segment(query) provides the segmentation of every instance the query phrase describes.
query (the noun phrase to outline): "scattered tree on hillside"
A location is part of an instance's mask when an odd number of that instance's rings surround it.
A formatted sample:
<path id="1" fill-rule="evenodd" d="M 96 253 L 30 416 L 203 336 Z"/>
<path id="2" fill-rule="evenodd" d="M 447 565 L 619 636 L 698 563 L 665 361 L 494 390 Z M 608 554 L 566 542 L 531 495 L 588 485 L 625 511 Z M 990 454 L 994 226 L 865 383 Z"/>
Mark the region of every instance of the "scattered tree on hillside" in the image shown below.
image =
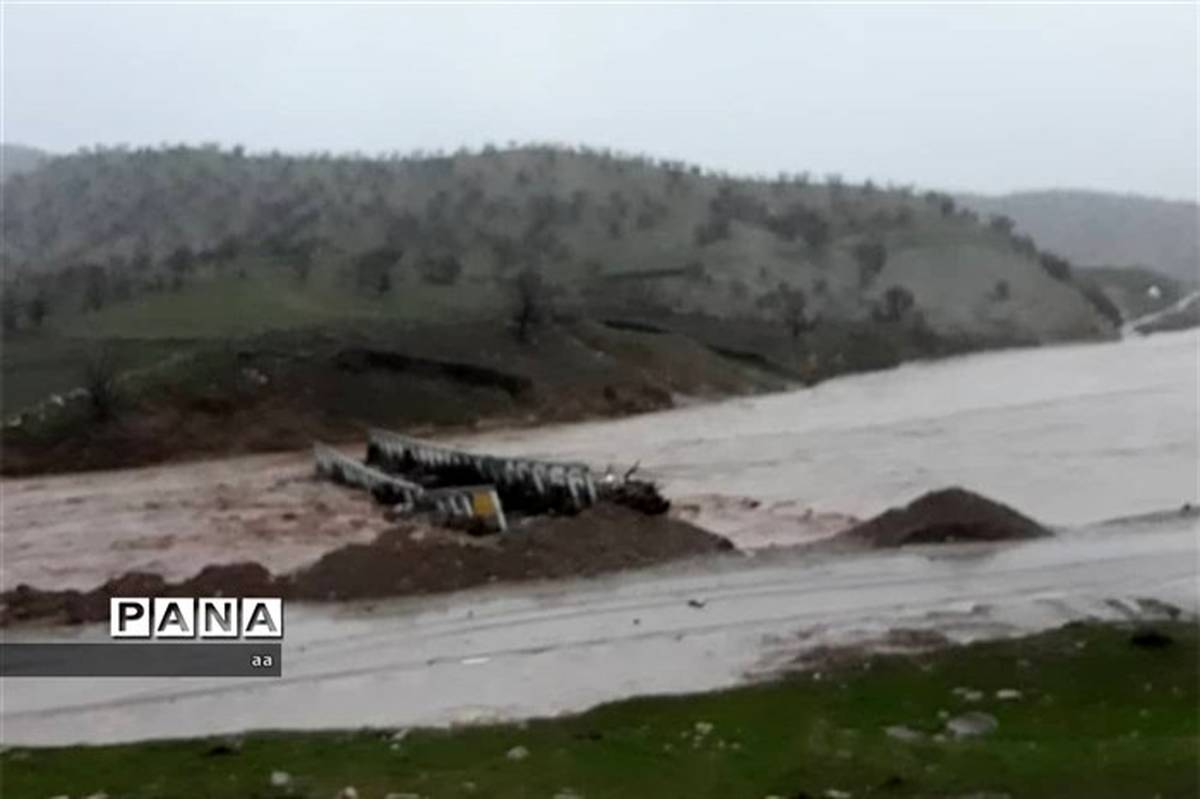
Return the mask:
<path id="1" fill-rule="evenodd" d="M 786 241 L 795 241 L 798 236 L 813 250 L 821 250 L 827 245 L 831 237 L 831 229 L 829 223 L 821 213 L 798 202 L 790 205 L 780 213 L 766 215 L 762 222 L 765 227 L 777 236 Z"/>
<path id="2" fill-rule="evenodd" d="M 868 241 L 857 244 L 852 251 L 858 265 L 859 275 L 859 284 L 861 288 L 866 288 L 870 285 L 883 269 L 887 260 L 887 250 L 883 243 L 878 241 Z"/>
<path id="3" fill-rule="evenodd" d="M 402 258 L 403 252 L 391 247 L 380 247 L 364 253 L 355 260 L 353 268 L 355 286 L 361 292 L 378 296 L 389 293 L 392 287 L 391 269 Z"/>
<path id="4" fill-rule="evenodd" d="M 877 321 L 893 323 L 903 320 L 915 305 L 915 298 L 911 291 L 901 286 L 892 286 L 884 293 L 881 304 L 877 304 L 873 315 Z"/>
<path id="5" fill-rule="evenodd" d="M 377 273 L 373 287 L 374 293 L 378 296 L 383 296 L 390 293 L 393 285 L 390 269 L 384 269 Z"/>
<path id="6" fill-rule="evenodd" d="M 1056 280 L 1064 282 L 1070 281 L 1072 273 L 1070 262 L 1066 259 L 1049 252 L 1043 252 L 1039 258 L 1039 262 L 1042 267 L 1050 276 Z"/>
<path id="7" fill-rule="evenodd" d="M 774 311 L 787 330 L 794 344 L 803 333 L 810 331 L 816 326 L 816 319 L 809 314 L 808 298 L 804 290 L 782 282 L 776 289 L 760 299 L 758 304 L 765 309 Z"/>
<path id="8" fill-rule="evenodd" d="M 94 422 L 105 422 L 111 420 L 116 414 L 120 400 L 117 381 L 119 371 L 116 359 L 112 351 L 106 348 L 102 348 L 91 353 L 85 363 L 83 375 L 83 387 L 87 394 L 91 416 Z"/>
<path id="9" fill-rule="evenodd" d="M 539 271 L 527 267 L 517 275 L 512 284 L 513 300 L 512 322 L 517 340 L 523 344 L 531 341 L 533 332 L 545 322 L 550 313 L 550 291 Z"/>
<path id="10" fill-rule="evenodd" d="M 1002 214 L 997 214 L 990 217 L 989 222 L 989 227 L 993 230 L 1005 236 L 1011 236 L 1016 226 L 1015 221 L 1011 218 Z"/>
<path id="11" fill-rule="evenodd" d="M 806 293 L 801 289 L 781 285 L 781 317 L 794 342 L 798 339 L 801 334 L 812 328 L 813 322 L 808 313 Z"/>
<path id="12" fill-rule="evenodd" d="M 1010 238 L 1010 243 L 1015 251 L 1029 258 L 1036 258 L 1038 254 L 1036 245 L 1032 237 L 1027 235 L 1017 235 Z"/>

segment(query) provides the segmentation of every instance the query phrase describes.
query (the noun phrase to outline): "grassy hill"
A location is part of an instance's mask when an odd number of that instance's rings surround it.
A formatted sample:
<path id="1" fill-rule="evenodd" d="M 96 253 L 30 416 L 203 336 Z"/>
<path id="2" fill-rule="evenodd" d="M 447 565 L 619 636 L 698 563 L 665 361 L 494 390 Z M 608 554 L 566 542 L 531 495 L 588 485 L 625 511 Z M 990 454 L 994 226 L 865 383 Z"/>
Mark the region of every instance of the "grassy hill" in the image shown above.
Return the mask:
<path id="1" fill-rule="evenodd" d="M 8 258 L 9 291 L 20 305 L 38 297 L 56 326 L 78 326 L 81 314 L 111 317 L 110 308 L 131 303 L 177 309 L 165 314 L 190 327 L 203 300 L 162 299 L 161 294 L 213 293 L 207 285 L 252 277 L 274 282 L 291 297 L 287 323 L 321 322 L 332 312 L 379 314 L 417 319 L 451 311 L 493 317 L 511 304 L 505 290 L 521 270 L 537 270 L 563 307 L 767 319 L 785 314 L 784 306 L 803 305 L 807 318 L 862 320 L 888 311 L 888 290 L 902 289 L 901 304 L 920 311 L 935 330 L 1049 338 L 1095 335 L 1104 327 L 1071 279 L 1069 263 L 1039 252 L 1033 242 L 957 208 L 946 195 L 812 181 L 803 175 L 753 181 L 704 172 L 696 167 L 592 151 L 534 148 L 403 158 L 249 156 L 215 148 L 87 152 L 48 161 L 42 168 L 6 182 L 3 242 Z M 114 315 L 131 318 L 130 336 L 170 332 L 123 308 Z"/>
<path id="2" fill-rule="evenodd" d="M 1132 266 L 1149 268 L 1189 285 L 1200 283 L 1200 209 L 1195 202 L 1173 201 L 1139 196 L 1076 190 L 1048 190 L 1016 193 L 995 197 L 974 195 L 960 197 L 962 203 L 985 214 L 1000 214 L 1011 218 L 1019 229 L 1029 234 L 1041 244 L 1084 266 Z"/>
<path id="3" fill-rule="evenodd" d="M 558 405 L 582 413 L 625 412 L 670 404 L 672 394 L 753 390 L 968 349 L 1112 335 L 1120 315 L 1104 293 L 1075 279 L 1070 263 L 1013 231 L 1005 220 L 982 220 L 946 195 L 786 174 L 772 179 L 739 178 L 677 163 L 578 148 L 535 147 L 384 158 L 258 155 L 212 147 L 147 150 L 100 149 L 54 159 L 4 182 L 6 277 L 0 304 L 6 331 L 4 413 L 81 384 L 81 353 L 116 350 L 127 368 L 152 366 L 153 355 L 225 364 L 216 385 L 236 384 L 237 369 L 261 369 L 264 351 L 288 392 L 262 407 L 287 405 L 296 431 L 345 411 L 334 398 L 347 344 L 422 362 L 423 378 L 441 382 L 429 397 L 457 397 L 456 364 L 497 370 L 530 382 L 539 400 L 500 398 L 512 413 L 563 416 Z M 48 448 L 80 428 L 55 424 L 50 439 L 26 426 L 5 436 L 10 450 Z M 192 396 L 149 391 L 143 379 L 138 418 L 153 415 L 144 397 L 154 394 L 159 415 L 195 406 Z M 422 416 L 393 405 L 390 414 L 414 423 Z M 330 389 L 306 401 L 305 380 Z M 582 383 L 573 358 L 596 367 Z M 341 420 L 385 419 L 363 409 Z M 170 381 L 190 386 L 175 370 Z"/>

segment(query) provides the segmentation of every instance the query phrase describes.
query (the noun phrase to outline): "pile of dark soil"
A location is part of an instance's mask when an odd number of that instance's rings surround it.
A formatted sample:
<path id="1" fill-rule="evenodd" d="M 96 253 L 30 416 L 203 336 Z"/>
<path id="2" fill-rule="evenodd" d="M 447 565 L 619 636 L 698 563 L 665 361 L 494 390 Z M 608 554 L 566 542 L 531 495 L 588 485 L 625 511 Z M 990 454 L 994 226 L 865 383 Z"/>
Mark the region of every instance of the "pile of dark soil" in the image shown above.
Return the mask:
<path id="1" fill-rule="evenodd" d="M 1040 524 L 1009 507 L 962 488 L 953 487 L 925 494 L 903 508 L 893 508 L 837 536 L 837 541 L 878 548 L 897 547 L 910 544 L 1018 540 L 1048 536 L 1052 533 Z"/>
<path id="2" fill-rule="evenodd" d="M 423 537 L 418 531 L 402 527 L 383 533 L 371 544 L 345 546 L 328 554 L 309 567 L 289 575 L 284 595 L 295 599 L 328 600 L 397 596 L 451 591 L 490 583 L 586 576 L 646 566 L 684 557 L 732 550 L 729 541 L 664 515 L 644 515 L 614 504 L 603 503 L 570 517 L 536 517 L 506 535 L 480 540 L 456 536 Z"/>
<path id="3" fill-rule="evenodd" d="M 495 583 L 587 576 L 654 565 L 681 558 L 732 551 L 730 541 L 665 515 L 646 515 L 619 505 L 603 502 L 573 517 L 536 517 L 506 534 L 486 539 L 410 525 L 396 527 L 381 534 L 370 544 L 350 544 L 330 552 L 308 567 L 276 577 L 256 562 L 207 567 L 189 580 L 171 584 L 155 574 L 129 573 L 90 591 L 42 591 L 24 584 L 1 595 L 0 626 L 38 620 L 73 624 L 108 620 L 108 598 L 115 596 L 279 596 L 295 600 L 328 601 L 442 593 Z"/>
<path id="4" fill-rule="evenodd" d="M 90 591 L 67 590 L 63 591 L 45 591 L 23 584 L 0 595 L 0 626 L 8 626 L 15 623 L 40 620 L 71 624 L 107 621 L 109 616 L 109 600 L 113 597 L 148 597 L 277 596 L 282 582 L 272 576 L 266 568 L 256 563 L 240 563 L 225 565 L 210 565 L 188 580 L 171 583 L 156 573 L 130 572 L 113 579 Z"/>

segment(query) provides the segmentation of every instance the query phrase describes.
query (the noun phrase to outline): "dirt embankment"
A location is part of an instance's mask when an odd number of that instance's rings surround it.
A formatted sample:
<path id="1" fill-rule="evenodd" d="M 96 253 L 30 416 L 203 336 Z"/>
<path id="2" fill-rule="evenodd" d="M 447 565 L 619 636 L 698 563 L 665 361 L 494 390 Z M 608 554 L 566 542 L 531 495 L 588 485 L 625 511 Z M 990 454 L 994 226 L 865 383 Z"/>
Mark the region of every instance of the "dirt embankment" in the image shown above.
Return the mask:
<path id="1" fill-rule="evenodd" d="M 43 591 L 24 584 L 2 594 L 1 625 L 32 621 L 75 623 L 105 621 L 108 617 L 108 599 L 113 596 L 212 596 L 267 595 L 296 600 L 327 601 L 406 596 L 453 591 L 495 583 L 586 576 L 654 565 L 675 559 L 733 551 L 733 545 L 727 540 L 664 514 L 646 515 L 621 506 L 604 503 L 572 517 L 533 517 L 509 533 L 489 538 L 475 538 L 459 533 L 411 524 L 389 528 L 369 543 L 350 543 L 327 553 L 311 565 L 276 576 L 256 562 L 207 567 L 189 579 L 171 583 L 160 575 L 141 572 L 128 573 L 91 590 Z"/>
<path id="2" fill-rule="evenodd" d="M 480 323 L 432 326 L 418 330 L 382 328 L 365 333 L 314 331 L 272 334 L 218 346 L 197 343 L 191 350 L 183 342 L 169 363 L 122 374 L 111 407 L 101 419 L 80 389 L 6 417 L 0 450 L 0 474 L 15 476 L 133 467 L 204 456 L 286 451 L 306 446 L 314 439 L 337 441 L 360 437 L 366 427 L 380 426 L 420 433 L 579 420 L 634 414 L 671 407 L 676 396 L 718 397 L 782 388 L 785 382 L 765 371 L 724 358 L 686 336 L 617 330 L 583 320 L 545 328 L 534 342 L 517 343 L 502 324 Z M 5 379 L 23 380 L 23 372 L 9 370 Z"/>
<path id="3" fill-rule="evenodd" d="M 876 548 L 897 547 L 912 544 L 920 544 L 985 541 L 1021 540 L 1048 536 L 1052 534 L 1047 528 L 1009 507 L 962 488 L 952 487 L 925 494 L 904 507 L 891 509 L 836 536 L 835 543 Z"/>

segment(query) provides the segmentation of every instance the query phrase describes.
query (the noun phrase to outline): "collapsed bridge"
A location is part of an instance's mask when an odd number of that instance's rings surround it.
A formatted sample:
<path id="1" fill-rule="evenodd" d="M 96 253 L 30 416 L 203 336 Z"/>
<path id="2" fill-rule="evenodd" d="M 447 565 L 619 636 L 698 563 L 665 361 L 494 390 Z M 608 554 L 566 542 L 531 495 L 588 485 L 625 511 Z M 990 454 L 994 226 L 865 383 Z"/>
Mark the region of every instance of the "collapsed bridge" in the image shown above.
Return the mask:
<path id="1" fill-rule="evenodd" d="M 448 521 L 463 522 L 502 532 L 507 526 L 505 511 L 527 514 L 575 514 L 599 501 L 597 483 L 586 464 L 486 455 L 436 444 L 384 430 L 373 429 L 369 431 L 366 459 L 360 462 L 322 443 L 313 445 L 318 476 L 370 492 L 376 500 L 402 513 L 430 512 Z"/>

